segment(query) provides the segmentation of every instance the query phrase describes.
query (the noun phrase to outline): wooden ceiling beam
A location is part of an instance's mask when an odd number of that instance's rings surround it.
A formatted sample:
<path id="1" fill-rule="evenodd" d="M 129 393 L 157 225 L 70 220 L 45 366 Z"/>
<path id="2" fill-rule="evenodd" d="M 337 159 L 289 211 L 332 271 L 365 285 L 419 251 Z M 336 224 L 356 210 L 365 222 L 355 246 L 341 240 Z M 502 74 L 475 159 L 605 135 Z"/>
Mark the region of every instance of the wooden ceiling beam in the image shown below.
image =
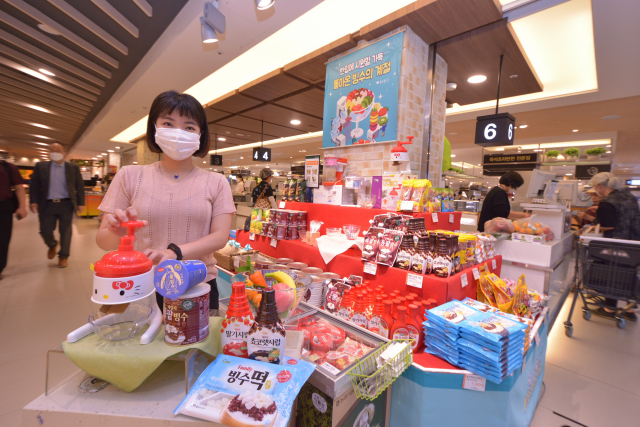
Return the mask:
<path id="1" fill-rule="evenodd" d="M 61 112 L 67 111 L 78 114 L 87 114 L 90 110 L 90 108 L 80 104 L 74 103 L 68 100 L 64 100 L 56 95 L 46 94 L 46 96 L 40 96 L 32 91 L 24 90 L 15 84 L 7 83 L 9 79 L 4 76 L 0 75 L 0 93 L 3 93 L 8 96 L 13 96 L 10 94 L 15 94 L 16 98 L 18 95 L 21 99 L 26 99 L 37 104 L 42 104 L 47 108 L 54 108 Z"/>
<path id="2" fill-rule="evenodd" d="M 123 28 L 136 38 L 139 38 L 139 31 L 137 27 L 133 24 L 116 9 L 107 2 L 107 0 L 91 0 L 94 4 L 110 17 Z"/>

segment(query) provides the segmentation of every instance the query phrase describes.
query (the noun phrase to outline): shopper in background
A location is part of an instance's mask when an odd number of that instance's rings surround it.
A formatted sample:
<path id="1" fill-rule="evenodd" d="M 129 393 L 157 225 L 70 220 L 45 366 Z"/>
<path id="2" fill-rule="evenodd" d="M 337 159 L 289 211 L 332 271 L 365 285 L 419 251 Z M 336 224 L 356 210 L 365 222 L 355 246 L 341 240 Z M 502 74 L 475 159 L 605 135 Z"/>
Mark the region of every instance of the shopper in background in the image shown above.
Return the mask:
<path id="1" fill-rule="evenodd" d="M 194 167 L 191 156 L 205 157 L 209 152 L 210 137 L 206 115 L 202 106 L 193 96 L 172 91 L 159 94 L 151 105 L 147 126 L 146 141 L 150 151 L 163 154 L 161 161 L 148 165 L 133 165 L 123 167 L 115 176 L 99 208 L 105 214 L 96 238 L 99 247 L 108 251 L 117 249 L 120 238 L 128 231 L 119 224 L 131 220 L 143 220 L 148 224 L 137 231 L 137 249 L 142 251 L 156 264 L 169 259 L 202 260 L 207 267 L 206 281 L 211 285 L 210 309 L 218 309 L 217 271 L 213 253 L 227 244 L 235 208 L 230 186 L 223 175 Z M 157 294 L 159 308 L 163 306 L 162 296 Z"/>
<path id="2" fill-rule="evenodd" d="M 603 172 L 595 175 L 591 178 L 590 183 L 595 191 L 601 198 L 596 214 L 595 224 L 599 224 L 605 238 L 610 238 L 630 240 L 640 240 L 640 210 L 636 197 L 627 190 L 623 189 L 624 185 L 624 180 L 608 172 Z M 612 309 L 598 309 L 593 313 L 611 317 L 617 305 L 617 299 L 606 298 L 604 303 Z M 628 313 L 624 316 L 633 321 L 637 321 L 637 316 L 633 313 Z M 591 232 L 595 226 L 590 226 L 585 232 Z"/>
<path id="3" fill-rule="evenodd" d="M 79 167 L 72 163 L 64 161 L 65 155 L 64 147 L 58 143 L 52 143 L 50 147 L 50 155 L 51 161 L 37 163 L 31 176 L 30 189 L 30 207 L 33 213 L 39 212 L 40 233 L 49 249 L 47 255 L 49 260 L 55 257 L 58 244 L 60 244 L 58 268 L 67 268 L 72 234 L 72 223 L 74 210 L 79 214 L 84 209 L 85 201 L 84 183 Z M 59 228 L 60 242 L 55 240 L 54 233 L 57 223 Z"/>
<path id="4" fill-rule="evenodd" d="M 585 192 L 591 197 L 593 205 L 589 207 L 586 211 L 582 212 L 578 212 L 577 216 L 581 222 L 580 226 L 582 227 L 593 224 L 594 220 L 596 219 L 596 215 L 601 198 L 593 188 L 590 189 Z"/>
<path id="5" fill-rule="evenodd" d="M 27 216 L 26 201 L 25 181 L 20 174 L 18 168 L 14 165 L 3 160 L 0 160 L 0 280 L 2 272 L 6 266 L 7 262 L 9 244 L 11 239 L 14 213 L 18 220 L 25 218 Z"/>
<path id="6" fill-rule="evenodd" d="M 492 188 L 487 194 L 484 200 L 478 223 L 478 231 L 483 232 L 485 223 L 497 217 L 513 219 L 519 219 L 531 216 L 522 212 L 512 211 L 509 199 L 522 184 L 523 186 L 524 180 L 520 174 L 516 172 L 511 171 L 504 174 L 499 181 L 499 185 Z"/>
<path id="7" fill-rule="evenodd" d="M 238 175 L 237 176 L 236 181 L 237 183 L 234 192 L 237 193 L 243 193 L 245 184 L 243 179 L 242 176 Z"/>
<path id="8" fill-rule="evenodd" d="M 265 168 L 260 171 L 259 176 L 262 180 L 254 189 L 252 193 L 252 198 L 254 206 L 260 196 L 267 197 L 272 209 L 274 209 L 277 207 L 275 199 L 273 190 L 270 185 L 272 181 L 273 177 L 273 172 L 270 168 Z"/>

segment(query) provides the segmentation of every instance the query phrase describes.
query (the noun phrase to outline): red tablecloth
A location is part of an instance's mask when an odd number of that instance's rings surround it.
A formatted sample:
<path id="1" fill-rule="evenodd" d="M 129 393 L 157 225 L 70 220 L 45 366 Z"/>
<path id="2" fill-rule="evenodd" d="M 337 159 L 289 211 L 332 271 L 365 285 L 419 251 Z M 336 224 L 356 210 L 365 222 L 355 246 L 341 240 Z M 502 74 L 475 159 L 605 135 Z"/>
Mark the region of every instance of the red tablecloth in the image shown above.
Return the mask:
<path id="1" fill-rule="evenodd" d="M 375 215 L 385 214 L 390 212 L 397 213 L 397 212 L 379 209 L 368 209 L 355 207 L 296 202 L 285 202 L 285 209 L 302 211 L 306 211 L 308 224 L 312 220 L 318 220 L 324 223 L 321 228 L 321 235 L 326 234 L 326 228 L 342 228 L 343 225 L 350 224 L 354 224 L 360 226 L 362 231 L 367 230 L 370 226 L 369 220 L 373 219 Z M 433 222 L 431 213 L 414 213 L 413 217 L 424 217 L 426 229 L 431 230 L 439 229 L 452 231 L 460 229 L 461 212 L 452 212 L 448 213 L 438 213 L 438 222 Z M 451 216 L 453 214 L 453 222 L 450 222 Z"/>
<path id="2" fill-rule="evenodd" d="M 279 240 L 275 249 L 270 245 L 271 239 L 256 234 L 254 241 L 250 241 L 248 232 L 238 231 L 237 240 L 242 246 L 249 244 L 255 249 L 270 256 L 278 258 L 290 258 L 308 265 L 348 277 L 353 274 L 362 276 L 376 285 L 380 284 L 385 287 L 385 292 L 389 293 L 394 290 L 400 290 L 403 295 L 414 292 L 421 295 L 423 299 L 433 298 L 440 304 L 456 299 L 461 300 L 467 297 L 476 298 L 477 283 L 472 274 L 472 269 L 466 269 L 462 272 L 446 279 L 437 277 L 433 275 L 424 275 L 422 289 L 406 285 L 407 271 L 397 268 L 379 265 L 375 276 L 363 273 L 364 264 L 361 258 L 361 251 L 356 247 L 336 256 L 328 265 L 323 260 L 318 249 L 299 240 Z M 489 269 L 499 275 L 501 270 L 502 256 L 497 256 L 487 262 Z M 462 288 L 461 275 L 467 275 L 468 285 Z"/>

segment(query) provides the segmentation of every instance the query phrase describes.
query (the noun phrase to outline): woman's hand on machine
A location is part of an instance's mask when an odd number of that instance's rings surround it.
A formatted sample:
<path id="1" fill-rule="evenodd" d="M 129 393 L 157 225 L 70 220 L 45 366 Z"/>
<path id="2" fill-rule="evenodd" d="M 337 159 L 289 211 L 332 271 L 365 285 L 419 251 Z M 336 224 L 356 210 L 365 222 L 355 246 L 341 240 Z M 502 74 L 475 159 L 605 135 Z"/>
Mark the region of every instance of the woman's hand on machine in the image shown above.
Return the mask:
<path id="1" fill-rule="evenodd" d="M 159 264 L 169 259 L 177 259 L 176 253 L 169 249 L 161 250 L 147 249 L 142 252 L 155 264 Z"/>
<path id="2" fill-rule="evenodd" d="M 105 214 L 104 219 L 106 221 L 109 231 L 117 235 L 121 236 L 125 235 L 127 230 L 119 225 L 123 222 L 132 221 L 136 221 L 138 217 L 137 213 L 134 207 L 130 207 L 125 210 L 118 209 L 117 208 L 113 214 Z M 142 221 L 147 225 L 148 221 Z"/>

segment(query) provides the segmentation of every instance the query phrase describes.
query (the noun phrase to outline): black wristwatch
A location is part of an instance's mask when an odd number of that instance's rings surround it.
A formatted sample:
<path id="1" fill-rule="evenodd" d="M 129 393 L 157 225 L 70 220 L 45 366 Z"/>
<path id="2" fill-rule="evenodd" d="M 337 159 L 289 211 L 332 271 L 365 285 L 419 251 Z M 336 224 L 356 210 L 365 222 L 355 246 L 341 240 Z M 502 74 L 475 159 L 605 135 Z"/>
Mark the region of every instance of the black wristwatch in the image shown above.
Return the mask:
<path id="1" fill-rule="evenodd" d="M 175 253 L 177 257 L 176 259 L 178 260 L 182 260 L 183 258 L 183 256 L 181 250 L 176 244 L 170 243 L 167 248 Z"/>

